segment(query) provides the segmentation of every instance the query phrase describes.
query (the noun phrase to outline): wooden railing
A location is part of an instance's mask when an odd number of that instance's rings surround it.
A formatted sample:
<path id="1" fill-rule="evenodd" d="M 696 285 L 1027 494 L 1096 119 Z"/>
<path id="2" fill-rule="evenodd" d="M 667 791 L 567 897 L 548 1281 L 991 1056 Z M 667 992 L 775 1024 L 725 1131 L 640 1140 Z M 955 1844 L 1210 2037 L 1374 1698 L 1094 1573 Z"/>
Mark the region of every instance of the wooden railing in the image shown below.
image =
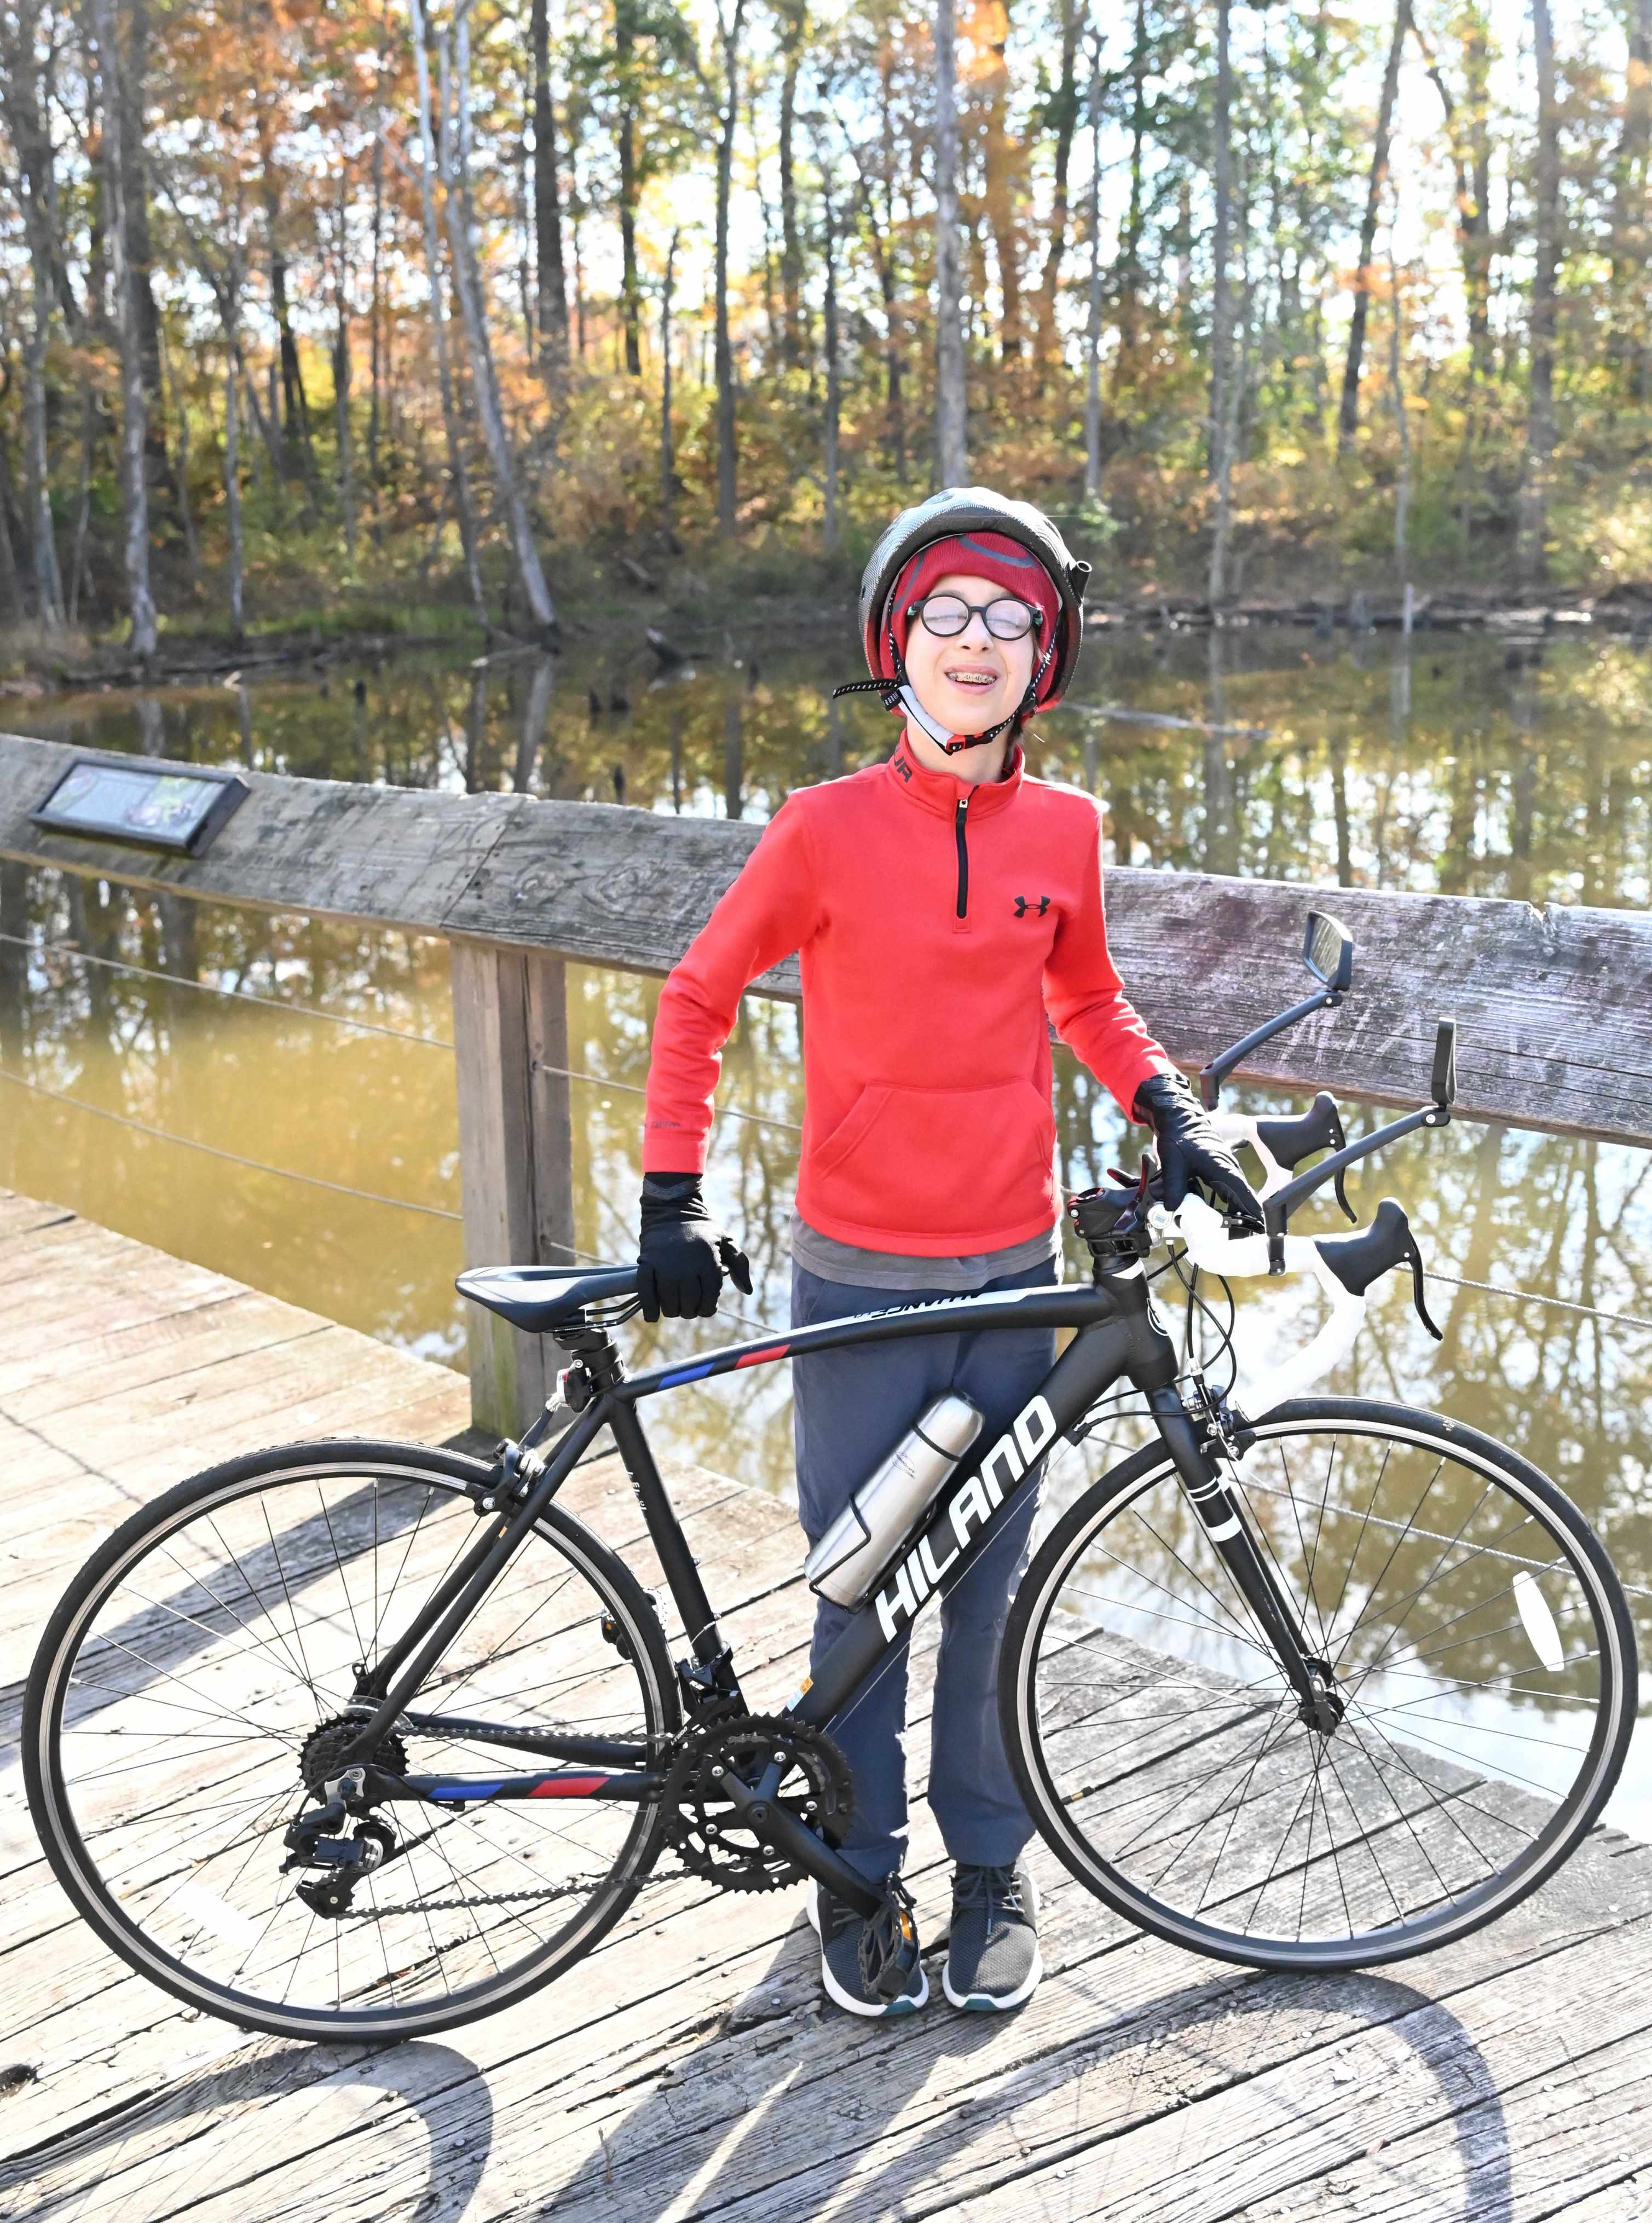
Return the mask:
<path id="1" fill-rule="evenodd" d="M 564 965 L 569 960 L 663 975 L 676 962 L 759 839 L 760 827 L 510 794 L 457 795 L 246 773 L 252 793 L 199 861 L 45 831 L 28 820 L 77 751 L 51 741 L 0 734 L 0 857 L 175 896 L 370 923 L 445 937 L 451 947 L 465 1247 L 470 1263 L 566 1263 L 573 1254 L 573 1203 Z M 1303 992 L 1298 957 L 1304 915 L 1312 904 L 1337 911 L 1358 943 L 1354 991 L 1340 1011 L 1304 1022 L 1247 1062 L 1246 1076 L 1352 1097 L 1406 1104 L 1424 1097 L 1437 1016 L 1458 1020 L 1460 1111 L 1470 1116 L 1652 1146 L 1652 920 L 1639 913 L 1117 868 L 1107 877 L 1110 942 L 1132 998 L 1170 1055 L 1189 1068 Z M 546 1357 L 538 1342 L 473 1313 L 470 1351 L 474 1407 L 483 1426 L 518 1426 L 546 1393 Z M 753 984 L 753 992 L 796 1000 L 798 971 L 790 960 Z"/>

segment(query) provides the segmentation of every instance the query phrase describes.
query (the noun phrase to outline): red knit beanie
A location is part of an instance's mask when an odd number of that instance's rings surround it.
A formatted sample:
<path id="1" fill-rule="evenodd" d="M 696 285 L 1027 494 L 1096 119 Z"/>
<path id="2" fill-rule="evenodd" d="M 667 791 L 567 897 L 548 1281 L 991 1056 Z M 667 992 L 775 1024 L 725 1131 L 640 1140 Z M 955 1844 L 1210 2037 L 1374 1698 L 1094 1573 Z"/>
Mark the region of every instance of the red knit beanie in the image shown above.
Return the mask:
<path id="1" fill-rule="evenodd" d="M 896 581 L 890 601 L 888 620 L 904 661 L 906 655 L 912 605 L 924 598 L 941 578 L 955 574 L 979 577 L 1040 610 L 1042 621 L 1035 629 L 1033 669 L 1037 672 L 1060 622 L 1061 607 L 1056 586 L 1040 561 L 1018 542 L 999 532 L 982 532 L 946 538 L 926 547 L 910 561 Z M 1051 656 L 1038 684 L 1037 701 L 1041 707 L 1049 702 L 1059 658 Z M 886 628 L 880 663 L 887 653 Z"/>

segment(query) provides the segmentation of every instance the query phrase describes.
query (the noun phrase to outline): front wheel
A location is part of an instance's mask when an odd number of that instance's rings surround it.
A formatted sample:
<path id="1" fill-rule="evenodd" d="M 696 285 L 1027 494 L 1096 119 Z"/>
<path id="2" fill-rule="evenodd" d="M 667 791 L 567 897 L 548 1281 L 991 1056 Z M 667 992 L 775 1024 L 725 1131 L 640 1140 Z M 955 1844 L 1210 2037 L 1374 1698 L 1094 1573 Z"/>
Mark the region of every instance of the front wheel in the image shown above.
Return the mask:
<path id="1" fill-rule="evenodd" d="M 1006 1634 L 999 1690 L 1004 1742 L 1037 1829 L 1072 1873 L 1110 1906 L 1144 1929 L 1203 1954 L 1270 1969 L 1348 1968 L 1432 1950 L 1491 1921 L 1555 1872 L 1597 1817 L 1618 1777 L 1635 1722 L 1637 1674 L 1633 1626 L 1618 1579 L 1588 1523 L 1552 1482 L 1509 1449 L 1462 1425 L 1400 1406 L 1329 1398 L 1290 1402 L 1271 1413 L 1228 1475 L 1259 1546 L 1334 1682 L 1341 1718 L 1327 1734 L 1312 1726 L 1159 1443 L 1137 1452 L 1083 1493 L 1055 1525 L 1021 1583 Z"/>
<path id="2" fill-rule="evenodd" d="M 494 1727 L 659 1744 L 679 1720 L 669 1655 L 650 1599 L 611 1551 L 552 1503 L 425 1682 L 419 1716 L 400 1724 L 374 1757 L 392 1774 L 430 1773 L 476 1785 L 473 1802 L 383 1804 L 362 1830 L 382 1855 L 343 1913 L 330 1912 L 284 1865 L 286 1828 L 356 1729 L 347 1715 L 360 1675 L 389 1648 L 475 1540 L 489 1468 L 444 1450 L 337 1441 L 263 1452 L 199 1474 L 134 1515 L 91 1557 L 46 1627 L 29 1679 L 22 1729 L 29 1805 L 52 1867 L 81 1913 L 130 1965 L 189 2004 L 246 2027 L 299 2038 L 388 2040 L 431 2034 L 516 2001 L 590 1951 L 627 1906 L 661 1844 L 659 1804 L 490 1800 L 489 1781 L 535 1763 L 463 1729 Z"/>

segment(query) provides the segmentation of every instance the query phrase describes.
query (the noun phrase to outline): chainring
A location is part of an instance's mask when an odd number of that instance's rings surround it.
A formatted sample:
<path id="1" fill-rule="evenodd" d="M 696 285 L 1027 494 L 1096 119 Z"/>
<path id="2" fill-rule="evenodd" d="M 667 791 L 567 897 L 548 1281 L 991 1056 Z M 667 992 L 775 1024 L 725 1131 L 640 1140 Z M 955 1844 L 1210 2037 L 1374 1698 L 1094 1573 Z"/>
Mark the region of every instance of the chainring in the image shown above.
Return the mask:
<path id="1" fill-rule="evenodd" d="M 853 1812 L 852 1776 L 844 1755 L 824 1732 L 794 1720 L 760 1716 L 738 1716 L 689 1729 L 671 1768 L 664 1794 L 667 1839 L 684 1868 L 725 1889 L 744 1892 L 772 1891 L 802 1880 L 803 1872 L 779 1848 L 761 1843 L 751 1826 L 742 1823 L 714 1770 L 732 1772 L 753 1786 L 779 1754 L 786 1759 L 775 1800 L 797 1819 L 836 1843 L 847 1831 Z"/>

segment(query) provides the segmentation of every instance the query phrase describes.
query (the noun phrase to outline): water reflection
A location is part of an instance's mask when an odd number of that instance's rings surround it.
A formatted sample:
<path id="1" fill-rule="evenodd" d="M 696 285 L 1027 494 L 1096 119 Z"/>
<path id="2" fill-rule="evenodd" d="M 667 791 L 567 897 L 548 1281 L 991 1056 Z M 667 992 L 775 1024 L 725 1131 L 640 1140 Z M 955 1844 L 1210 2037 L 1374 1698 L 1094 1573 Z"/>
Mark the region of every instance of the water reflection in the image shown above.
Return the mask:
<path id="1" fill-rule="evenodd" d="M 1417 636 L 1407 645 L 1365 633 L 1340 641 L 1274 627 L 1201 635 L 1105 631 L 1087 652 L 1076 696 L 1032 731 L 1032 769 L 1105 795 L 1115 858 L 1132 863 L 1527 899 L 1643 904 L 1652 894 L 1652 666 L 1646 646 L 1619 639 Z M 719 626 L 682 635 L 692 662 L 667 676 L 640 638 L 584 637 L 558 663 L 518 654 L 470 663 L 429 653 L 234 675 L 222 683 L 143 696 L 113 690 L 8 704 L 13 727 L 61 739 L 298 774 L 470 791 L 505 789 L 700 815 L 766 818 L 792 787 L 854 769 L 887 751 L 893 727 L 873 702 L 829 702 L 832 682 L 854 674 L 848 623 L 791 640 Z"/>

